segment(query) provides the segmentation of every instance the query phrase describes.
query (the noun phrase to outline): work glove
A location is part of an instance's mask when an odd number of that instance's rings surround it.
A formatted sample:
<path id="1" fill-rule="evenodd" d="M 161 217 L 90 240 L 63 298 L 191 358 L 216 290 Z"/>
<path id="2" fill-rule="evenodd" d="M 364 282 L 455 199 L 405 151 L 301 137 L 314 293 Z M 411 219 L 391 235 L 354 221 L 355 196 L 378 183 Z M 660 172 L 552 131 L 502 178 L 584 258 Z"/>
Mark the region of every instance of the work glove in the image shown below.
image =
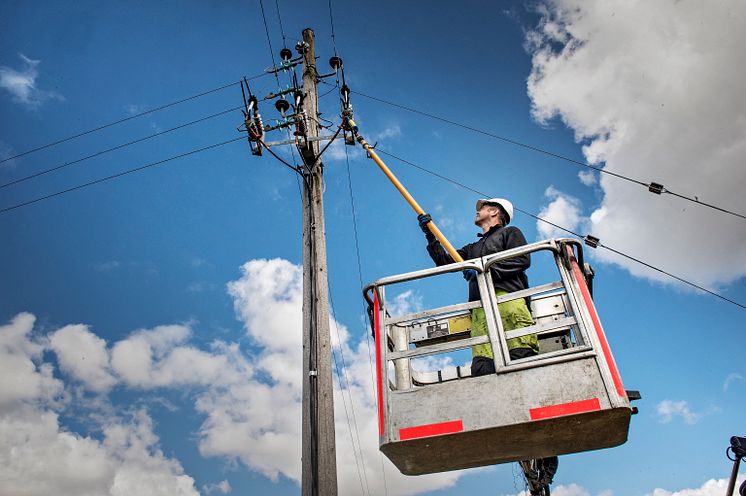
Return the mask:
<path id="1" fill-rule="evenodd" d="M 472 281 L 476 281 L 477 277 L 477 273 L 476 270 L 472 269 L 467 269 L 463 271 L 463 276 L 465 280 L 471 283 Z"/>
<path id="2" fill-rule="evenodd" d="M 427 226 L 428 223 L 431 222 L 432 218 L 431 218 L 430 214 L 424 213 L 423 214 L 419 214 L 417 217 L 421 230 L 426 234 L 430 232 L 429 228 Z"/>
<path id="3" fill-rule="evenodd" d="M 428 223 L 432 221 L 430 214 L 424 213 L 423 214 L 419 214 L 417 218 L 419 225 L 421 229 L 425 234 L 428 242 L 434 241 L 436 238 L 427 226 Z"/>

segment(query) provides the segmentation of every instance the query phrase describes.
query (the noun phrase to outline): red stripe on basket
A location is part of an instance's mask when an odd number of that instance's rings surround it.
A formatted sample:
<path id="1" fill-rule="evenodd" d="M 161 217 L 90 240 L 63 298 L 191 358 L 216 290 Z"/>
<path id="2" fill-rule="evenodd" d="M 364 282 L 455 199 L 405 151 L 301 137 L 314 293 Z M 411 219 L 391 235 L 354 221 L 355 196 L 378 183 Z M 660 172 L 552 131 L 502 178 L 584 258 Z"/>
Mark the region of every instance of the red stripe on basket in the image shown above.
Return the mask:
<path id="1" fill-rule="evenodd" d="M 601 345 L 602 351 L 611 373 L 616 390 L 619 396 L 623 398 L 627 398 L 626 392 L 612 354 L 589 291 L 584 278 L 576 261 L 571 257 L 573 274 L 581 290 L 582 295 L 591 317 L 595 331 Z M 572 256 L 571 248 L 569 246 L 570 255 Z"/>
<path id="2" fill-rule="evenodd" d="M 599 398 L 584 400 L 536 408 L 530 409 L 529 412 L 532 420 L 538 420 L 563 416 L 600 410 L 601 408 Z"/>
<path id="3" fill-rule="evenodd" d="M 459 420 L 445 422 L 425 425 L 423 425 L 400 429 L 399 433 L 400 441 L 419 438 L 455 433 L 463 431 L 463 422 Z"/>
<path id="4" fill-rule="evenodd" d="M 380 316 L 379 313 L 379 303 L 376 289 L 374 288 L 373 292 L 374 294 L 374 325 L 376 352 L 377 382 L 379 437 L 382 437 L 384 433 L 384 418 L 383 395 L 382 377 L 381 358 Z"/>

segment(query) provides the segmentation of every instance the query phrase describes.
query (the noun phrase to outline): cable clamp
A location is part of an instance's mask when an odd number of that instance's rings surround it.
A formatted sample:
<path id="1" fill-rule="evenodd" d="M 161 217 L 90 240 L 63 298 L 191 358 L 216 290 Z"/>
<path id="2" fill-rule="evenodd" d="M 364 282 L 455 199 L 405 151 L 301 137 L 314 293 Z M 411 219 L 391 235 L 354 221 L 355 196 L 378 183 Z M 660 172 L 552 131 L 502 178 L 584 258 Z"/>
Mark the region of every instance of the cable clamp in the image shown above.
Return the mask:
<path id="1" fill-rule="evenodd" d="M 314 370 L 310 370 L 308 373 L 309 377 L 314 377 L 318 376 L 318 371 Z"/>
<path id="2" fill-rule="evenodd" d="M 600 239 L 596 237 L 589 234 L 584 237 L 584 240 L 585 244 L 593 248 L 597 248 L 600 242 Z"/>
<path id="3" fill-rule="evenodd" d="M 665 189 L 663 185 L 655 182 L 651 182 L 648 186 L 649 191 L 656 194 L 660 195 Z"/>

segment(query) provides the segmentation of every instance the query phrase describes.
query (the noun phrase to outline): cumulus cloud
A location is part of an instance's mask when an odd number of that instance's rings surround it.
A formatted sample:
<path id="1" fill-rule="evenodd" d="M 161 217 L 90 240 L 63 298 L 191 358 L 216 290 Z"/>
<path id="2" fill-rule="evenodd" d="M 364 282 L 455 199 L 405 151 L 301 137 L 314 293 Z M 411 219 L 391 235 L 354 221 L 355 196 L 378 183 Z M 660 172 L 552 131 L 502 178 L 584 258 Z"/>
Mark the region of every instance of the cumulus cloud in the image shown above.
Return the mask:
<path id="1" fill-rule="evenodd" d="M 250 469 L 277 481 L 281 477 L 301 483 L 302 359 L 302 268 L 282 259 L 249 261 L 242 268 L 242 276 L 228 285 L 237 314 L 257 351 L 247 356 L 236 343 L 216 341 L 201 349 L 191 343 L 191 325 L 165 325 L 135 331 L 117 342 L 107 343 L 84 324 L 67 325 L 44 336 L 33 337 L 34 315 L 21 314 L 0 329 L 0 479 L 9 481 L 11 490 L 33 479 L 26 494 L 196 494 L 193 479 L 184 473 L 178 461 L 162 454 L 152 420 L 144 409 L 124 413 L 109 402 L 107 393 L 117 386 L 146 399 L 167 387 L 185 392 L 204 421 L 195 434 L 200 454 L 239 461 Z M 463 471 L 406 478 L 379 452 L 372 362 L 364 338 L 352 346 L 349 328 L 331 319 L 333 342 L 338 361 L 343 355 L 347 370 L 334 383 L 338 478 L 341 494 L 381 494 L 385 488 L 390 495 L 415 494 L 454 485 Z M 60 421 L 60 413 L 65 411 L 65 381 L 72 381 L 97 395 L 75 395 L 75 407 L 95 412 L 85 420 L 100 437 L 81 435 L 68 430 Z M 228 493 L 231 485 L 226 482 L 204 485 L 205 493 Z M 52 364 L 44 361 L 46 350 L 55 353 L 62 380 L 55 378 Z M 411 292 L 394 299 L 403 308 L 419 304 Z"/>
<path id="2" fill-rule="evenodd" d="M 646 496 L 719 496 L 725 493 L 729 480 L 727 479 L 710 479 L 697 488 L 688 488 L 675 491 L 670 491 L 665 489 L 659 488 L 654 489 L 652 493 Z M 737 478 L 735 487 L 738 488 L 740 485 L 746 478 L 746 474 L 740 474 Z"/>
<path id="3" fill-rule="evenodd" d="M 63 383 L 53 377 L 53 366 L 41 362 L 44 344 L 30 337 L 36 317 L 28 313 L 20 313 L 7 325 L 0 326 L 0 413 L 10 409 L 23 402 L 36 402 L 51 403 L 63 393 Z"/>
<path id="4" fill-rule="evenodd" d="M 227 480 L 224 480 L 219 483 L 204 485 L 202 490 L 208 495 L 216 493 L 227 494 L 231 492 L 232 488 Z"/>
<path id="5" fill-rule="evenodd" d="M 665 423 L 669 423 L 676 417 L 681 417 L 686 424 L 692 425 L 696 423 L 702 415 L 692 411 L 687 401 L 682 400 L 678 401 L 668 400 L 663 400 L 657 405 L 656 409 L 660 422 Z"/>
<path id="6" fill-rule="evenodd" d="M 592 171 L 588 170 L 589 171 L 581 171 L 577 174 L 581 183 L 587 186 L 592 186 L 596 184 L 597 180 L 596 173 Z"/>
<path id="7" fill-rule="evenodd" d="M 740 62 L 746 34 L 739 24 L 746 12 L 746 3 L 730 0 L 716 4 L 673 1 L 631 3 L 620 0 L 585 2 L 578 0 L 547 0 L 540 6 L 541 22 L 527 37 L 527 46 L 532 56 L 532 70 L 527 84 L 535 119 L 544 124 L 557 117 L 574 131 L 588 161 L 610 171 L 646 181 L 660 182 L 672 190 L 741 213 L 746 212 L 746 197 L 741 190 L 746 178 L 746 169 L 741 165 L 746 152 L 746 106 L 739 83 L 746 78 L 746 67 Z M 598 183 L 603 195 L 590 217 L 589 231 L 608 245 L 705 286 L 724 285 L 746 275 L 746 224 L 743 220 L 666 195 L 653 195 L 642 187 L 602 174 Z M 593 253 L 604 261 L 618 263 L 637 276 L 672 282 L 664 276 L 602 249 Z"/>
<path id="8" fill-rule="evenodd" d="M 253 362 L 257 367 L 257 376 L 266 378 L 232 386 L 226 393 L 205 395 L 198 403 L 198 409 L 209 417 L 201 431 L 200 449 L 205 454 L 236 457 L 252 468 L 272 477 L 283 476 L 300 482 L 301 424 L 302 324 L 302 268 L 285 260 L 252 260 L 242 266 L 242 277 L 228 284 L 229 293 L 233 296 L 236 313 L 243 322 L 247 333 L 263 349 Z M 348 328 L 338 322 L 332 322 L 332 336 L 339 330 L 339 340 L 335 343 L 342 350 L 348 370 L 341 384 L 336 380 L 334 390 L 338 476 L 341 494 L 363 494 L 369 488 L 371 494 L 382 494 L 385 482 L 388 494 L 414 494 L 453 485 L 463 472 L 454 472 L 413 478 L 404 476 L 378 452 L 376 404 L 367 347 L 363 339 L 354 348 L 350 345 Z M 401 297 L 402 305 L 411 305 L 411 294 Z M 357 433 L 351 434 L 349 424 L 357 426 Z M 386 472 L 381 475 L 381 464 Z"/>
<path id="9" fill-rule="evenodd" d="M 147 389 L 166 387 L 193 386 L 205 386 L 210 385 L 214 387 L 240 382 L 250 377 L 251 371 L 236 343 L 231 344 L 218 341 L 212 343 L 208 350 L 201 350 L 187 343 L 191 333 L 190 327 L 183 325 L 165 325 L 149 329 L 137 331 L 125 339 L 117 342 L 111 347 L 111 366 L 123 384 L 132 387 Z"/>
<path id="10" fill-rule="evenodd" d="M 48 410 L 26 407 L 0 417 L 0 477 L 3 481 L 3 494 L 82 496 L 125 496 L 135 494 L 197 496 L 193 479 L 185 474 L 177 461 L 165 457 L 156 446 L 158 439 L 152 432 L 152 422 L 145 412 L 137 412 L 129 422 L 118 420 L 104 427 L 103 441 L 81 436 L 65 430 L 60 426 L 57 414 Z"/>
<path id="11" fill-rule="evenodd" d="M 423 309 L 422 296 L 413 290 L 406 290 L 387 301 L 388 310 L 393 316 L 404 315 L 420 311 Z"/>
<path id="12" fill-rule="evenodd" d="M 84 325 L 68 325 L 53 333 L 50 338 L 50 345 L 57 355 L 61 369 L 85 384 L 90 389 L 97 392 L 104 392 L 111 388 L 116 382 L 109 369 L 109 357 L 105 341 L 94 334 Z"/>
<path id="13" fill-rule="evenodd" d="M 551 186 L 545 190 L 545 197 L 551 202 L 540 210 L 538 217 L 569 230 L 577 232 L 578 228 L 582 221 L 581 209 L 581 205 L 578 199 L 563 193 Z M 554 237 L 567 237 L 568 233 L 546 222 L 538 221 L 536 225 L 539 239 L 544 239 Z"/>
<path id="14" fill-rule="evenodd" d="M 154 433 L 152 420 L 144 410 L 134 411 L 128 414 L 102 417 L 98 428 L 102 434 L 101 439 L 80 435 L 64 428 L 60 423 L 58 412 L 66 406 L 58 399 L 64 390 L 64 382 L 53 377 L 52 364 L 42 362 L 44 349 L 55 347 L 60 362 L 71 375 L 89 385 L 107 388 L 112 380 L 105 372 L 107 361 L 102 342 L 84 326 L 68 326 L 52 334 L 49 340 L 33 337 L 34 315 L 24 313 L 18 315 L 7 325 L 0 326 L 0 478 L 3 482 L 2 494 L 81 496 L 122 496 L 134 494 L 196 496 L 193 479 L 184 473 L 178 461 L 165 456 L 158 447 L 159 438 Z M 86 356 L 94 356 L 94 366 L 75 364 L 76 355 L 71 347 L 77 344 Z"/>
<path id="15" fill-rule="evenodd" d="M 41 61 L 30 59 L 22 54 L 18 54 L 22 61 L 22 68 L 18 70 L 5 66 L 0 66 L 0 88 L 7 90 L 15 101 L 33 109 L 37 108 L 50 99 L 64 99 L 61 95 L 53 91 L 42 90 L 37 87 L 36 80 L 39 74 L 38 67 Z"/>

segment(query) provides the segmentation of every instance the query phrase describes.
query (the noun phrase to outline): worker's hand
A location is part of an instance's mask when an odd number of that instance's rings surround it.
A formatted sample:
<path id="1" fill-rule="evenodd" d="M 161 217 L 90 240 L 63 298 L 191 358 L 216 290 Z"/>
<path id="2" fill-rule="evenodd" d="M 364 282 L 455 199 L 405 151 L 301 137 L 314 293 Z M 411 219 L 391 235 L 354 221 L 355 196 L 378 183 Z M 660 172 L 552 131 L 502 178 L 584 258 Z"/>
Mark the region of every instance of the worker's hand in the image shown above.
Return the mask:
<path id="1" fill-rule="evenodd" d="M 469 282 L 476 281 L 477 275 L 477 274 L 476 270 L 472 269 L 467 269 L 463 271 L 463 276 L 465 280 Z"/>
<path id="2" fill-rule="evenodd" d="M 426 234 L 430 233 L 430 231 L 427 225 L 432 219 L 429 213 L 422 213 L 424 214 L 419 214 L 417 218 L 419 223 L 419 225 L 422 231 Z"/>

